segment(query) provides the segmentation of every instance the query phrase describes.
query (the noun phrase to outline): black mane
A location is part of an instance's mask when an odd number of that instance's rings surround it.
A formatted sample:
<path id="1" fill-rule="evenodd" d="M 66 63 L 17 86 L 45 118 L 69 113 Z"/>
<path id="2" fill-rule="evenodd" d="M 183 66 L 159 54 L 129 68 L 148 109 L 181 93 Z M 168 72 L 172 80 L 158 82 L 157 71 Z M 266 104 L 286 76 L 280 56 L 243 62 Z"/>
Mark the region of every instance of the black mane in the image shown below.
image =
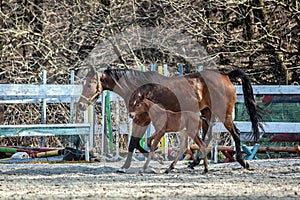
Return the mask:
<path id="1" fill-rule="evenodd" d="M 104 70 L 104 73 L 111 77 L 115 80 L 118 81 L 121 79 L 137 84 L 142 83 L 150 83 L 148 82 L 157 83 L 164 79 L 168 78 L 164 76 L 159 74 L 159 73 L 151 71 L 143 72 L 138 70 L 125 68 L 118 68 L 114 69 L 110 68 L 106 68 L 108 69 Z"/>
<path id="2" fill-rule="evenodd" d="M 117 69 L 110 68 L 106 68 L 103 73 L 112 78 L 118 87 L 114 88 L 114 90 L 119 90 L 123 93 L 133 92 L 136 89 L 141 86 L 148 83 L 161 83 L 161 81 L 166 80 L 168 77 L 159 74 L 159 73 L 151 71 L 144 72 L 137 70 L 125 68 L 115 68 Z"/>
<path id="3" fill-rule="evenodd" d="M 112 77 L 113 79 L 118 80 L 121 78 L 126 76 L 127 77 L 130 79 L 133 75 L 135 77 L 143 73 L 141 71 L 133 70 L 135 69 L 121 68 L 108 68 L 104 70 L 104 73 Z"/>

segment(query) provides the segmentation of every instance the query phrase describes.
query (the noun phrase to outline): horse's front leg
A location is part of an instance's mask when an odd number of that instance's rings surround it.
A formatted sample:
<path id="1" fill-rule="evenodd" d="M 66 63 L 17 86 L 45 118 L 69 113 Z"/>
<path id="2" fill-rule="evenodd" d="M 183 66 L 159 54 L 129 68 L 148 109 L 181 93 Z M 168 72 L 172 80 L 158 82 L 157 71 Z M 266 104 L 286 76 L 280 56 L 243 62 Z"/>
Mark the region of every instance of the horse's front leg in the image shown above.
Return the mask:
<path id="1" fill-rule="evenodd" d="M 155 151 L 160 140 L 164 134 L 166 132 L 163 130 L 160 131 L 154 134 L 154 141 L 150 148 L 150 152 L 146 161 L 143 167 L 144 170 L 146 170 L 150 162 L 150 161 L 153 157 L 155 153 Z"/>
<path id="2" fill-rule="evenodd" d="M 182 136 L 182 141 L 181 145 L 180 150 L 177 155 L 177 156 L 173 162 L 171 164 L 168 169 L 166 169 L 165 173 L 168 173 L 175 168 L 176 163 L 178 162 L 180 158 L 183 154 L 186 149 L 187 143 L 187 138 L 188 140 L 186 130 L 183 130 L 180 132 Z"/>
<path id="3" fill-rule="evenodd" d="M 128 150 L 128 154 L 125 162 L 122 168 L 127 169 L 130 167 L 133 153 L 135 148 L 136 149 L 137 149 L 147 157 L 148 156 L 148 152 L 140 146 L 140 140 L 143 136 L 147 128 L 147 126 L 140 126 L 133 122 L 132 131 L 132 136 L 131 136 Z"/>

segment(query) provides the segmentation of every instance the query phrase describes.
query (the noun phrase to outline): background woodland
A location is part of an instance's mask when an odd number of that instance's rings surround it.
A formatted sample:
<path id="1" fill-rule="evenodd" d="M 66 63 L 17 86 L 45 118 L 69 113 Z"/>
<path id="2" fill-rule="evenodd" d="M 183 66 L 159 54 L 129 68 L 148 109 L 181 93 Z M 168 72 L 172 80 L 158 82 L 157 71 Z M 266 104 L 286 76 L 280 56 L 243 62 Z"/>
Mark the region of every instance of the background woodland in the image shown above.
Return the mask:
<path id="1" fill-rule="evenodd" d="M 131 28 L 157 27 L 181 32 L 197 41 L 206 51 L 208 55 L 205 59 L 214 61 L 217 69 L 225 72 L 238 68 L 243 69 L 251 78 L 254 84 L 299 84 L 300 60 L 300 1 L 288 0 L 194 0 L 190 1 L 174 0 L 103 0 L 99 1 L 85 0 L 80 1 L 62 0 L 0 0 L 0 84 L 41 84 L 42 70 L 47 70 L 47 84 L 70 84 L 70 70 L 75 70 L 77 84 L 81 83 L 83 77 L 81 72 L 88 68 L 85 61 L 91 51 L 102 42 Z M 118 44 L 115 44 L 113 54 L 117 55 L 117 59 L 108 62 L 108 66 L 117 67 L 139 68 L 140 65 L 161 64 L 167 63 L 175 74 L 178 70 L 178 64 L 184 64 L 185 73 L 193 72 L 196 68 L 179 54 L 175 55 L 163 49 L 136 49 L 125 54 L 120 54 Z M 1 124 L 41 123 L 40 105 L 19 105 L 1 105 L 2 115 Z M 63 104 L 48 106 L 47 123 L 66 123 L 69 119 L 68 104 Z"/>

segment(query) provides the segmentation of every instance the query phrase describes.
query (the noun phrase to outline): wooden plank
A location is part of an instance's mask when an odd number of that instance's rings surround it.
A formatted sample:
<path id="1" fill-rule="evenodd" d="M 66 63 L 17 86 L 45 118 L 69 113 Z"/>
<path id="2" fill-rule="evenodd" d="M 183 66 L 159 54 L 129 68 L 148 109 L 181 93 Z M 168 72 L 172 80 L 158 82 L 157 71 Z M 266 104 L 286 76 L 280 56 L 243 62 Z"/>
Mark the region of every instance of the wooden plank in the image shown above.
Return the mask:
<path id="1" fill-rule="evenodd" d="M 290 122 L 266 122 L 263 124 L 266 133 L 300 133 L 300 123 Z M 233 122 L 235 123 L 237 127 L 241 132 L 246 132 L 244 133 L 251 132 L 251 122 L 237 121 Z M 213 127 L 213 132 L 227 132 L 227 130 L 221 122 L 217 122 Z"/>
<path id="2" fill-rule="evenodd" d="M 253 85 L 253 90 L 254 94 L 258 95 L 259 93 L 260 95 L 267 94 L 279 95 L 286 94 L 300 94 L 300 85 Z M 243 95 L 242 86 L 240 85 L 236 85 L 236 94 L 239 95 Z"/>
<path id="3" fill-rule="evenodd" d="M 297 153 L 299 146 L 291 147 L 272 146 L 260 146 L 257 151 L 258 153 L 275 152 L 284 152 L 293 153 Z M 218 146 L 218 151 L 226 151 L 230 152 L 235 151 L 235 148 L 232 146 Z M 210 150 L 211 148 L 212 147 L 208 147 L 207 150 Z"/>
<path id="4" fill-rule="evenodd" d="M 89 135 L 90 131 L 90 124 L 86 123 L 87 124 L 43 124 L 21 125 L 0 125 L 0 137 L 8 137 L 27 136 L 49 136 L 70 135 Z"/>
<path id="5" fill-rule="evenodd" d="M 27 99 L 50 98 L 58 98 L 79 97 L 82 91 L 82 85 L 60 85 L 48 84 L 44 85 L 22 84 L 0 84 L 0 100 L 5 99 Z M 286 94 L 300 94 L 300 86 L 280 85 L 282 86 L 274 85 L 268 85 L 264 86 L 260 85 L 253 85 L 254 94 L 271 94 L 275 95 Z M 237 95 L 243 95 L 242 86 L 237 84 L 236 89 Z M 117 94 L 113 93 L 112 96 L 112 100 L 115 100 Z"/>
<path id="6" fill-rule="evenodd" d="M 41 102 L 44 97 L 50 103 L 65 103 L 70 102 L 73 97 L 76 101 L 78 101 L 82 90 L 82 85 L 57 85 L 51 84 L 43 85 L 21 84 L 0 84 L 0 101 L 6 103 L 36 103 Z M 271 94 L 275 95 L 282 94 L 300 94 L 300 86 L 294 86 L 284 85 L 280 86 L 276 85 L 268 85 L 264 86 L 258 85 L 253 85 L 254 94 Z M 236 86 L 237 98 L 237 102 L 243 102 L 243 93 L 241 84 Z M 111 93 L 111 101 L 115 101 L 118 95 L 115 93 Z M 100 102 L 100 97 L 97 102 Z"/>
<path id="7" fill-rule="evenodd" d="M 5 99 L 9 100 L 16 99 L 29 99 L 50 98 L 62 98 L 79 97 L 81 93 L 82 89 L 82 85 L 54 85 L 50 84 L 44 85 L 19 84 L 18 84 L 0 84 L 0 100 L 5 100 Z"/>
<path id="8" fill-rule="evenodd" d="M 82 85 L 53 85 L 49 84 L 45 85 L 40 85 L 18 84 L 0 84 L 0 103 L 12 104 L 19 103 L 42 103 L 43 99 L 47 99 L 47 103 L 70 103 L 73 99 L 76 103 L 79 99 L 82 91 Z M 111 91 L 111 101 L 116 101 L 117 98 L 121 96 Z M 96 101 L 101 104 L 101 97 Z"/>

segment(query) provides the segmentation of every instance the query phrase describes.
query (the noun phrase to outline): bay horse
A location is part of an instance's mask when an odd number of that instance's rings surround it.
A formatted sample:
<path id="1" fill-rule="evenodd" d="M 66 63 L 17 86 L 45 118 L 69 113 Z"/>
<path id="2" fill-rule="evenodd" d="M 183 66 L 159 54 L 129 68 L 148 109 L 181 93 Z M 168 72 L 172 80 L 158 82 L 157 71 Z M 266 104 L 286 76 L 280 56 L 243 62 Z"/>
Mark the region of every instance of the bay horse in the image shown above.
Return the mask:
<path id="1" fill-rule="evenodd" d="M 240 132 L 232 121 L 232 113 L 236 98 L 236 90 L 230 79 L 241 78 L 244 95 L 244 101 L 248 111 L 252 125 L 252 134 L 255 142 L 260 138 L 259 126 L 263 131 L 261 112 L 254 98 L 250 78 L 241 70 L 234 70 L 225 75 L 215 71 L 206 70 L 185 75 L 185 76 L 166 77 L 154 72 L 143 72 L 131 69 L 113 69 L 109 68 L 103 71 L 97 71 L 91 67 L 88 73 L 86 79 L 78 105 L 80 110 L 85 110 L 89 104 L 93 104 L 104 90 L 108 90 L 113 91 L 121 96 L 124 100 L 128 109 L 130 106 L 129 99 L 134 100 L 136 97 L 131 97 L 133 92 L 139 87 L 147 84 L 144 93 L 146 97 L 151 99 L 160 104 L 164 109 L 176 112 L 183 111 L 191 111 L 196 112 L 200 111 L 203 116 L 207 117 L 209 121 L 217 116 L 231 134 L 235 142 L 236 148 L 236 158 L 240 165 L 247 169 L 249 168 L 249 164 L 243 159 L 240 146 Z M 143 113 L 133 119 L 132 134 L 129 145 L 127 158 L 122 168 L 129 168 L 131 163 L 132 156 L 134 149 L 138 149 L 142 153 L 147 156 L 148 152 L 140 146 L 139 142 L 151 121 L 147 113 Z M 204 137 L 210 127 L 204 123 L 202 128 Z M 198 164 L 199 160 L 198 158 L 193 162 L 192 167 Z"/>
<path id="2" fill-rule="evenodd" d="M 184 152 L 186 148 L 188 136 L 191 137 L 198 146 L 204 158 L 204 173 L 208 173 L 208 166 L 206 150 L 206 145 L 198 135 L 199 131 L 202 126 L 202 120 L 209 126 L 209 122 L 207 118 L 203 116 L 200 116 L 196 113 L 189 111 L 185 111 L 175 112 L 161 108 L 161 107 L 150 100 L 146 98 L 137 90 L 137 95 L 141 97 L 144 101 L 134 101 L 132 108 L 134 110 L 129 110 L 131 118 L 134 118 L 136 114 L 139 116 L 143 113 L 147 113 L 149 116 L 155 129 L 155 133 L 148 139 L 147 143 L 150 148 L 150 152 L 148 156 L 147 160 L 143 167 L 144 171 L 147 168 L 153 156 L 159 142 L 166 132 L 180 132 L 182 137 L 182 141 L 180 150 L 176 158 L 165 172 L 165 173 L 169 173 L 173 169 L 174 169 L 176 164 Z"/>

